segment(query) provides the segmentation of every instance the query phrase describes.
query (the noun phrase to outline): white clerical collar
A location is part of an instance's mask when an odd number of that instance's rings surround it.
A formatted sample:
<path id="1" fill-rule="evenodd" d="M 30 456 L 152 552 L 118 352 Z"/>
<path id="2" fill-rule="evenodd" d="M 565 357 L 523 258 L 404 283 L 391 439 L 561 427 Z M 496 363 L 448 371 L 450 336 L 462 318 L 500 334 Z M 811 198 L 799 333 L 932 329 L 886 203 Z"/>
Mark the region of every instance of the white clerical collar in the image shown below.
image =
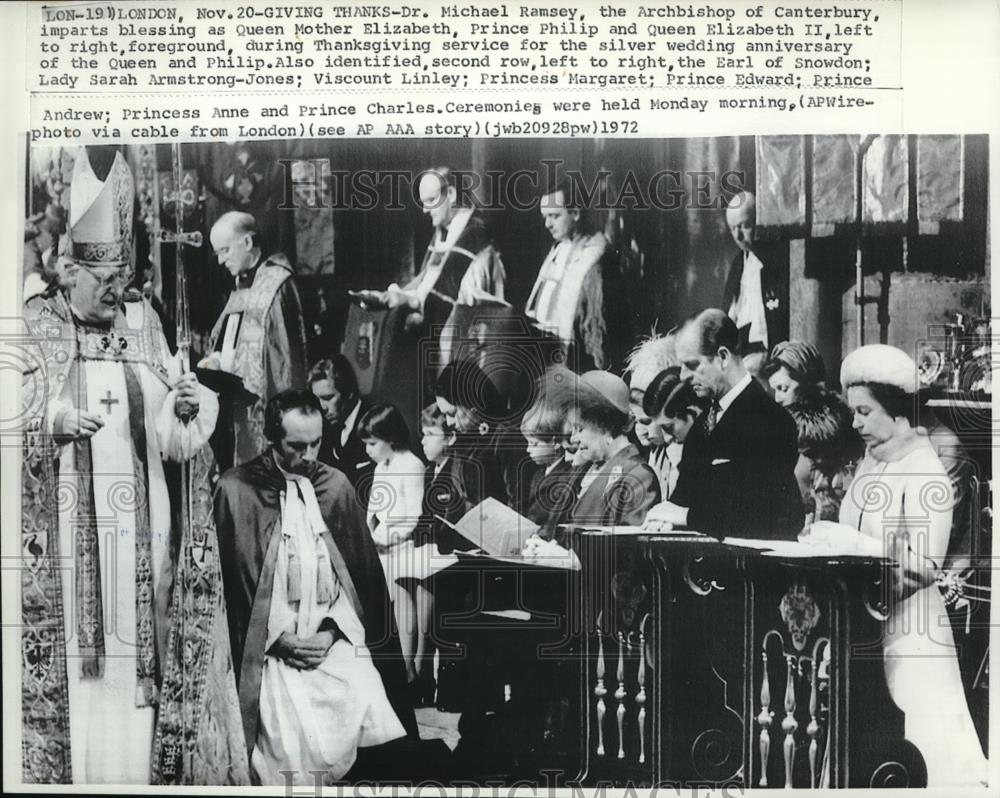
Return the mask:
<path id="1" fill-rule="evenodd" d="M 728 408 L 735 400 L 750 384 L 753 378 L 750 373 L 746 373 L 725 395 L 718 400 L 719 410 L 717 414 L 717 422 L 721 418 Z"/>
<path id="2" fill-rule="evenodd" d="M 752 270 L 759 272 L 763 269 L 763 263 L 752 250 L 744 252 L 744 275 L 748 266 Z"/>
<path id="3" fill-rule="evenodd" d="M 345 445 L 350 435 L 356 424 L 361 407 L 361 400 L 359 398 L 351 412 L 345 420 L 341 433 L 341 446 Z"/>
<path id="4" fill-rule="evenodd" d="M 264 260 L 262 251 L 258 256 L 253 265 L 237 274 L 234 279 L 234 284 L 237 289 L 250 287 L 253 283 L 255 279 L 257 270 Z"/>
<path id="5" fill-rule="evenodd" d="M 280 463 L 278 457 L 277 452 L 272 448 L 271 452 L 274 463 L 277 468 L 282 475 L 286 482 L 297 482 L 305 477 L 301 475 L 295 474 L 284 469 Z"/>
<path id="6" fill-rule="evenodd" d="M 458 208 L 455 212 L 446 229 L 437 228 L 434 240 L 436 249 L 447 249 L 453 247 L 464 231 L 473 214 L 473 209 L 467 208 Z"/>

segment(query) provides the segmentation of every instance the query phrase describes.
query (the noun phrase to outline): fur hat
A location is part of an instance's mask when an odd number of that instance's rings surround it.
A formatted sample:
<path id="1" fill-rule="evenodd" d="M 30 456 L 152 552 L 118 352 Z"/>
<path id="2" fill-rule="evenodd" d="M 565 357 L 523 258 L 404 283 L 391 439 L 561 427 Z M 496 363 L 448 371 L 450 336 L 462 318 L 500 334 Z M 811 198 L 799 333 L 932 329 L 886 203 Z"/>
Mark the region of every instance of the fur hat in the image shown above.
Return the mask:
<path id="1" fill-rule="evenodd" d="M 919 380 L 917 367 L 913 359 L 899 348 L 882 344 L 865 345 L 849 354 L 842 363 L 840 378 L 841 384 L 845 390 L 853 385 L 870 383 L 888 385 L 898 387 L 908 394 L 917 394 L 919 387 Z"/>

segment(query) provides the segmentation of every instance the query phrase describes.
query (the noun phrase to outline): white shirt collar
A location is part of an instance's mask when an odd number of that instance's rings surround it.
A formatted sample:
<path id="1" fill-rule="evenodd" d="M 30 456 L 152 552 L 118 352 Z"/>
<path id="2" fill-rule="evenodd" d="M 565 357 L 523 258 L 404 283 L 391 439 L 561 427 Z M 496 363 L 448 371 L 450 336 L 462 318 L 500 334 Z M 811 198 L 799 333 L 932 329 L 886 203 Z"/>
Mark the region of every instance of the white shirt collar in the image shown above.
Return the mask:
<path id="1" fill-rule="evenodd" d="M 356 425 L 361 406 L 361 400 L 359 398 L 351 412 L 345 420 L 341 433 L 341 446 L 345 445 L 351 433 Z"/>
<path id="2" fill-rule="evenodd" d="M 722 397 L 718 400 L 719 410 L 717 414 L 717 421 L 721 418 L 728 408 L 735 400 L 750 384 L 753 378 L 751 374 L 747 373 Z"/>

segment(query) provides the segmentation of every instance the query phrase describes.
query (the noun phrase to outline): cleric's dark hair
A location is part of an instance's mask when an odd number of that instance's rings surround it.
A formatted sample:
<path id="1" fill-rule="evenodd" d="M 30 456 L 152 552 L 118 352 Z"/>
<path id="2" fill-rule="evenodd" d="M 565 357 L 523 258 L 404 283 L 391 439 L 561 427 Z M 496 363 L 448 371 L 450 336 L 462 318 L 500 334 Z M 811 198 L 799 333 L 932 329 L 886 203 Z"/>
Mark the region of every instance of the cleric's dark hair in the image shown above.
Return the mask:
<path id="1" fill-rule="evenodd" d="M 569 211 L 577 211 L 579 215 L 574 228 L 578 233 L 587 234 L 594 232 L 588 205 L 583 202 L 585 198 L 590 201 L 593 195 L 585 193 L 587 189 L 577 183 L 567 175 L 562 175 L 560 178 L 549 180 L 539 195 L 539 203 L 541 208 L 545 208 L 545 198 L 558 192 L 562 197 L 562 205 Z"/>
<path id="2" fill-rule="evenodd" d="M 311 386 L 315 382 L 329 380 L 338 392 L 350 396 L 359 396 L 359 388 L 356 374 L 350 361 L 342 354 L 338 353 L 331 358 L 318 361 L 312 367 L 307 378 L 307 384 Z"/>
<path id="3" fill-rule="evenodd" d="M 395 450 L 410 450 L 410 437 L 408 428 L 402 415 L 394 406 L 387 404 L 378 404 L 371 407 L 361 418 L 358 425 L 358 435 L 361 440 L 376 439 L 387 442 Z"/>
<path id="4" fill-rule="evenodd" d="M 265 408 L 263 434 L 273 444 L 279 444 L 284 438 L 283 418 L 285 414 L 296 409 L 305 415 L 322 414 L 321 406 L 318 399 L 311 391 L 304 389 L 289 389 L 276 394 L 269 399 Z"/>
<path id="5" fill-rule="evenodd" d="M 565 208 L 569 210 L 582 210 L 582 206 L 580 200 L 580 192 L 575 186 L 572 180 L 566 175 L 562 175 L 561 177 L 548 181 L 540 195 L 540 199 L 553 194 L 558 193 L 562 194 L 562 203 Z"/>

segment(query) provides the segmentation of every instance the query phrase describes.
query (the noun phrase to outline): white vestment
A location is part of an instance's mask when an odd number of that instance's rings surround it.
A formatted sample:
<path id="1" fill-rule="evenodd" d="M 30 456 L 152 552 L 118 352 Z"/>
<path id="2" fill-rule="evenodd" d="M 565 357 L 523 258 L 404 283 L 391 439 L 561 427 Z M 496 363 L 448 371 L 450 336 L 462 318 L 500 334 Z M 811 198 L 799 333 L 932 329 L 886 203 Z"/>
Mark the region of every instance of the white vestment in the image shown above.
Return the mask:
<path id="1" fill-rule="evenodd" d="M 259 730 L 250 765 L 261 785 L 287 785 L 285 773 L 291 772 L 292 784 L 316 784 L 314 772 L 324 772 L 323 783 L 327 785 L 343 777 L 354 763 L 358 748 L 378 745 L 405 736 L 405 731 L 388 699 L 379 674 L 364 644 L 364 628 L 345 590 L 340 591 L 321 535 L 325 530 L 310 481 L 287 474 L 281 509 L 281 539 L 278 548 L 267 633 L 266 651 L 286 631 L 304 639 L 316 635 L 323 620 L 331 617 L 350 642 L 339 638 L 329 650 L 323 663 L 313 670 L 299 670 L 275 656 L 265 656 L 261 681 Z M 317 584 L 328 576 L 319 569 L 327 569 L 335 597 L 332 602 L 321 600 Z M 289 592 L 297 592 L 299 600 L 292 600 Z M 297 585 L 289 584 L 290 572 Z"/>
<path id="2" fill-rule="evenodd" d="M 727 313 L 739 329 L 749 324 L 749 333 L 748 342 L 753 343 L 761 343 L 767 351 L 769 344 L 766 317 L 761 282 L 762 263 L 754 253 L 749 252 L 744 255 L 744 267 L 741 278 L 740 292 Z"/>
<path id="3" fill-rule="evenodd" d="M 61 447 L 58 484 L 60 552 L 63 564 L 63 593 L 73 782 L 79 784 L 149 784 L 155 707 L 138 700 L 136 612 L 136 502 L 146 500 L 136 482 L 133 464 L 129 404 L 124 363 L 116 361 L 83 359 L 78 365 L 85 373 L 87 410 L 102 417 L 104 425 L 90 440 L 93 479 L 94 511 L 97 522 L 104 628 L 103 675 L 89 678 L 82 673 L 77 626 L 75 563 L 79 477 L 72 443 Z M 202 387 L 200 415 L 179 434 L 181 423 L 173 417 L 174 395 L 151 367 L 141 362 L 131 362 L 140 382 L 143 400 L 154 599 L 153 607 L 163 606 L 170 579 L 171 512 L 162 460 L 166 451 L 172 460 L 189 457 L 212 433 L 219 408 L 213 393 Z M 144 312 L 151 312 L 144 303 L 125 303 L 125 321 L 131 329 L 142 329 Z M 77 397 L 55 398 L 49 407 L 49 419 L 76 406 Z M 174 361 L 160 365 L 178 376 Z"/>

